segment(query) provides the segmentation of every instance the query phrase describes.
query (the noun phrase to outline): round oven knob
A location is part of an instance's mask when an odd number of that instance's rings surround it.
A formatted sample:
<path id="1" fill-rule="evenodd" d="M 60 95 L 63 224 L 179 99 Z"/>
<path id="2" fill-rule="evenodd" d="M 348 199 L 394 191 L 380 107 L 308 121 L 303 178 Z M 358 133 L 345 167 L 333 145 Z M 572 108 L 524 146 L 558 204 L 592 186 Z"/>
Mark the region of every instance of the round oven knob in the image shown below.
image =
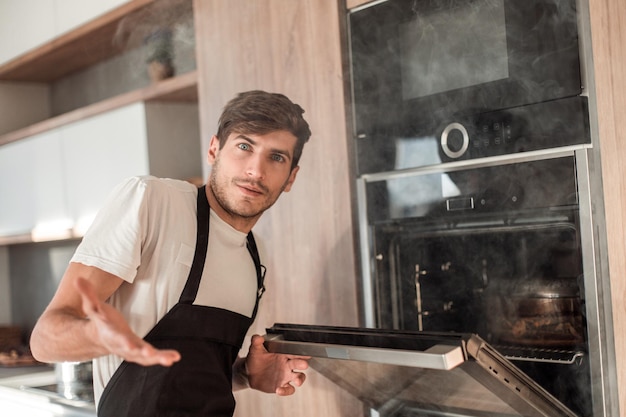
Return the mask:
<path id="1" fill-rule="evenodd" d="M 443 131 L 441 135 L 441 146 L 444 153 L 450 158 L 455 159 L 461 157 L 467 150 L 469 146 L 469 136 L 465 127 L 459 123 L 455 122 L 449 124 Z"/>

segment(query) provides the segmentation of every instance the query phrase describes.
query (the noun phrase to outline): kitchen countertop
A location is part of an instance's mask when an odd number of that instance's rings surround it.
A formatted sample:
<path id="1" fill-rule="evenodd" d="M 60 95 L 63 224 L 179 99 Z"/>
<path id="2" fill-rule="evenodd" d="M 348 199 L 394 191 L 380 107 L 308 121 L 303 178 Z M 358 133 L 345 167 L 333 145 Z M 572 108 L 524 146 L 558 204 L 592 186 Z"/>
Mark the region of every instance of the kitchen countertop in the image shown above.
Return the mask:
<path id="1" fill-rule="evenodd" d="M 53 365 L 43 364 L 37 364 L 39 365 L 19 366 L 0 366 L 0 381 L 1 381 L 7 378 L 17 377 L 40 373 L 48 371 L 53 371 L 54 369 Z"/>
<path id="2" fill-rule="evenodd" d="M 47 366 L 41 367 L 0 368 L 0 407 L 3 417 L 96 417 L 95 408 L 93 404 L 68 400 L 28 388 L 33 387 L 54 384 L 56 380 L 54 369 Z"/>

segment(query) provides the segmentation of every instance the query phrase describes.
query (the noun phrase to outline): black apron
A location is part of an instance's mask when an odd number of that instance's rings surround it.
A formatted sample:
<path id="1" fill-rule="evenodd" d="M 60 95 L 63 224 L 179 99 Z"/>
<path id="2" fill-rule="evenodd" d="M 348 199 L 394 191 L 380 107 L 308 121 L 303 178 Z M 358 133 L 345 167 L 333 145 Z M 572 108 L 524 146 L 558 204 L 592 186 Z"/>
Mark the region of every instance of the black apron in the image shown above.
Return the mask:
<path id="1" fill-rule="evenodd" d="M 209 223 L 209 207 L 204 186 L 198 190 L 197 209 L 197 239 L 194 258 L 190 273 L 178 303 L 160 320 L 144 339 L 159 349 L 177 349 L 181 355 L 181 360 L 170 367 L 165 367 L 158 365 L 146 367 L 133 363 L 124 361 L 116 371 L 107 385 L 98 404 L 98 417 L 117 417 L 232 416 L 236 404 L 232 391 L 232 367 L 248 330 L 256 315 L 263 291 L 264 268 L 261 264 L 253 235 L 249 233 L 247 239 L 248 249 L 256 266 L 258 289 L 252 318 L 220 308 L 193 305 L 199 286 L 204 267 L 208 243 Z"/>

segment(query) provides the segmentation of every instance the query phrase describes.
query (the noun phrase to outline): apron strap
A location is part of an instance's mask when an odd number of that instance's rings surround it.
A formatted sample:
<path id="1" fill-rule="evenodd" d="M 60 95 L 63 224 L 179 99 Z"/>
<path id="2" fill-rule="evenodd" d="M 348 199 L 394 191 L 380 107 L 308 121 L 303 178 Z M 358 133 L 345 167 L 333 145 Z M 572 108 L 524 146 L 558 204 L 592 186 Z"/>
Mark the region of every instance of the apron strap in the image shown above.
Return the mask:
<path id="1" fill-rule="evenodd" d="M 249 232 L 247 239 L 247 247 L 250 254 L 254 262 L 257 274 L 257 294 L 256 301 L 252 316 L 252 320 L 254 320 L 256 316 L 258 309 L 260 300 L 262 296 L 265 291 L 264 280 L 266 271 L 266 267 L 260 263 L 260 257 L 258 252 L 256 243 L 254 238 L 252 232 Z"/>
<path id="2" fill-rule="evenodd" d="M 194 257 L 190 273 L 180 298 L 179 302 L 185 304 L 192 304 L 196 297 L 204 268 L 208 246 L 209 226 L 209 206 L 206 194 L 206 186 L 204 185 L 198 189 L 197 204 L 197 238 Z"/>
<path id="3" fill-rule="evenodd" d="M 206 193 L 206 184 L 198 189 L 197 204 L 197 238 L 193 262 L 190 273 L 180 298 L 179 302 L 185 304 L 193 304 L 197 294 L 204 268 L 208 246 L 209 226 L 209 213 L 210 209 Z M 257 294 L 255 306 L 253 311 L 252 318 L 254 320 L 259 306 L 259 302 L 265 290 L 264 281 L 266 269 L 261 263 L 255 240 L 251 231 L 247 236 L 247 248 L 254 262 L 257 276 Z"/>

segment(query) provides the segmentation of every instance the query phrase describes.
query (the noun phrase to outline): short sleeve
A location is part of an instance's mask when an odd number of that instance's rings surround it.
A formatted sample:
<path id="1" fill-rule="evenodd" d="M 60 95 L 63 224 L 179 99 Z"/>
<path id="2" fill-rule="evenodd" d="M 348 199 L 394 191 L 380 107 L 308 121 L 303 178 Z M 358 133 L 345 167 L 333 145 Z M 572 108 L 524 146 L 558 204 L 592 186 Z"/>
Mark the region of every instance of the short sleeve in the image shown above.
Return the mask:
<path id="1" fill-rule="evenodd" d="M 144 177 L 132 177 L 122 182 L 116 186 L 106 199 L 72 258 L 71 261 L 98 268 L 115 275 L 128 282 L 133 282 L 140 262 L 141 249 L 145 234 L 147 219 L 146 203 L 147 193 L 147 187 Z"/>

